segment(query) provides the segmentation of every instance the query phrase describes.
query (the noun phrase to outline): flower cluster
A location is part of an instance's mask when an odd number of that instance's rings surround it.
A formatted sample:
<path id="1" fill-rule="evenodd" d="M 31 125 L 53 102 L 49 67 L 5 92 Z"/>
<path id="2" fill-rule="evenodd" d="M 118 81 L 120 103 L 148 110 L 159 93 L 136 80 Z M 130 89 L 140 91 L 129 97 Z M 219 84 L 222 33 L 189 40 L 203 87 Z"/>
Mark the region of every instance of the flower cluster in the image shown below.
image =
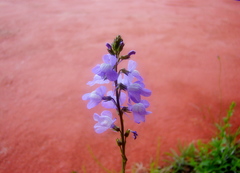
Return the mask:
<path id="1" fill-rule="evenodd" d="M 124 46 L 124 42 L 119 35 L 112 44 L 107 43 L 106 45 L 109 53 L 102 57 L 103 62 L 102 64 L 98 64 L 91 70 L 95 75 L 92 81 L 90 81 L 86 84 L 92 86 L 96 84 L 102 84 L 111 83 L 113 89 L 107 92 L 107 88 L 105 86 L 101 86 L 96 89 L 90 93 L 84 94 L 82 97 L 83 100 L 88 100 L 87 108 L 90 109 L 96 106 L 101 103 L 104 108 L 112 109 L 116 109 L 118 114 L 121 120 L 124 114 L 127 115 L 132 112 L 133 116 L 133 119 L 135 123 L 145 122 L 145 116 L 152 112 L 146 110 L 149 106 L 149 102 L 141 97 L 148 97 L 151 95 L 151 91 L 145 88 L 144 80 L 138 71 L 136 70 L 137 64 L 134 60 L 130 60 L 131 56 L 136 54 L 136 51 L 131 51 L 126 55 L 120 56 L 120 52 L 121 52 Z M 115 131 L 121 131 L 122 129 L 118 127 L 114 124 L 116 120 L 112 118 L 112 112 L 105 110 L 99 115 L 95 113 L 93 116 L 94 120 L 98 122 L 94 126 L 96 133 L 102 133 L 108 129 L 112 129 Z M 128 60 L 128 68 L 118 69 L 118 65 L 124 60 Z M 138 135 L 136 131 L 129 130 L 125 132 L 125 136 L 131 132 L 135 140 Z"/>

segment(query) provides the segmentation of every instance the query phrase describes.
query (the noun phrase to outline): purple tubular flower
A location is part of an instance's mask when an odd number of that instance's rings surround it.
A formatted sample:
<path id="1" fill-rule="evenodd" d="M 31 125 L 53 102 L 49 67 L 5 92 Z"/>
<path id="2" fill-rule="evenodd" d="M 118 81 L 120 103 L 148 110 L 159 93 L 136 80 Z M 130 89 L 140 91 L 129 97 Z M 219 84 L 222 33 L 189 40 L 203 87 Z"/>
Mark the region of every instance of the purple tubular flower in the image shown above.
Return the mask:
<path id="1" fill-rule="evenodd" d="M 93 119 L 98 122 L 94 125 L 94 129 L 96 133 L 102 133 L 107 130 L 113 128 L 115 126 L 114 123 L 116 120 L 117 119 L 112 119 L 112 113 L 110 111 L 106 111 L 106 110 L 101 113 L 101 116 L 97 115 L 99 114 L 94 113 L 93 118 Z"/>
<path id="2" fill-rule="evenodd" d="M 143 83 L 139 81 L 135 82 L 129 85 L 127 89 L 128 90 L 128 94 L 130 98 L 133 102 L 138 103 L 141 101 L 141 95 L 147 97 L 149 97 L 151 95 L 151 91 L 149 89 L 143 88 L 145 87 Z"/>
<path id="3" fill-rule="evenodd" d="M 112 101 L 105 101 L 107 102 L 102 102 L 102 106 L 106 108 L 116 108 L 116 106 L 114 102 Z M 120 105 L 122 105 L 125 101 L 127 96 L 126 95 L 124 92 L 121 92 L 120 99 Z M 107 93 L 107 97 L 108 96 L 112 97 L 115 101 L 116 103 L 116 97 L 113 93 L 113 91 L 108 91 Z"/>
<path id="4" fill-rule="evenodd" d="M 129 106 L 129 110 L 131 110 L 133 114 L 134 118 L 134 120 L 136 123 L 145 122 L 145 116 L 153 112 L 147 111 L 146 112 L 146 108 L 149 107 L 149 102 L 145 100 L 143 100 L 139 103 L 135 103 L 137 104 L 131 105 Z"/>
<path id="5" fill-rule="evenodd" d="M 109 83 L 109 80 L 103 80 L 101 76 L 97 75 L 95 75 L 93 79 L 93 81 L 89 81 L 87 84 L 87 85 L 92 86 L 96 84 L 102 84 Z"/>
<path id="6" fill-rule="evenodd" d="M 139 134 L 135 131 L 130 130 L 131 133 L 132 131 L 134 140 L 136 140 L 136 139 L 138 135 Z"/>
<path id="7" fill-rule="evenodd" d="M 103 56 L 103 61 L 105 62 L 100 65 L 99 64 L 92 69 L 92 72 L 102 77 L 103 80 L 107 79 L 111 81 L 115 81 L 117 79 L 118 75 L 116 71 L 115 72 L 114 67 L 116 64 L 117 60 L 116 56 L 108 54 L 107 54 Z"/>
<path id="8" fill-rule="evenodd" d="M 133 77 L 137 78 L 139 81 L 143 81 L 143 79 L 140 74 L 137 70 L 135 70 L 137 66 L 137 63 L 135 61 L 131 60 L 129 60 L 128 65 L 128 71 L 131 73 L 128 74 L 129 80 L 132 80 Z"/>
<path id="9" fill-rule="evenodd" d="M 96 106 L 101 102 L 103 97 L 106 92 L 106 88 L 105 86 L 101 86 L 97 88 L 97 89 L 90 93 L 84 94 L 82 97 L 83 100 L 89 100 L 88 105 L 87 103 L 87 108 L 90 109 Z"/>

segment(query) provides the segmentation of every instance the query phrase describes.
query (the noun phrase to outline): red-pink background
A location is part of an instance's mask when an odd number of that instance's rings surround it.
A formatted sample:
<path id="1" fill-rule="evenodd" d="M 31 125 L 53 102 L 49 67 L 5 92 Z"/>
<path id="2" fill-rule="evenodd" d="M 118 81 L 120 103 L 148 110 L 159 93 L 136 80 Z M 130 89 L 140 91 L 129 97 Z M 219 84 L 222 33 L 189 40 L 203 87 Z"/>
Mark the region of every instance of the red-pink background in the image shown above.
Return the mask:
<path id="1" fill-rule="evenodd" d="M 152 89 L 152 96 L 148 99 L 151 104 L 149 111 L 154 112 L 146 117 L 146 123 L 136 124 L 126 117 L 126 124 L 128 128 L 138 131 L 140 137 L 136 140 L 129 138 L 127 143 L 128 169 L 136 162 L 146 165 L 156 156 L 158 141 L 160 141 L 160 160 L 165 158 L 164 153 L 177 148 L 178 143 L 187 143 L 200 139 L 207 142 L 216 132 L 214 124 L 224 116 L 228 107 L 233 100 L 240 104 L 240 2 L 232 0 L 210 0 L 206 1 L 192 0 L 100 0 L 43 0 L 39 1 L 23 0 L 0 0 L 0 7 L 0 173 L 22 172 L 27 173 L 55 173 L 68 173 L 74 170 L 80 172 L 85 169 L 88 173 L 103 172 L 91 155 L 90 149 L 105 168 L 117 170 L 121 168 L 119 150 L 114 140 L 119 136 L 110 130 L 102 134 L 96 134 L 93 129 L 95 122 L 92 118 L 94 112 L 99 113 L 104 109 L 100 106 L 88 111 L 86 107 L 87 102 L 81 100 L 82 95 L 95 89 L 97 86 L 90 87 L 85 84 L 94 77 L 91 71 L 92 67 L 101 62 L 101 56 L 107 53 L 105 43 L 112 42 L 113 38 L 120 34 L 126 43 L 124 53 L 134 49 L 138 53 L 132 57 L 138 64 L 138 69 L 145 80 L 146 88 Z M 238 105 L 232 123 L 232 128 L 236 130 L 240 123 L 240 105 Z"/>

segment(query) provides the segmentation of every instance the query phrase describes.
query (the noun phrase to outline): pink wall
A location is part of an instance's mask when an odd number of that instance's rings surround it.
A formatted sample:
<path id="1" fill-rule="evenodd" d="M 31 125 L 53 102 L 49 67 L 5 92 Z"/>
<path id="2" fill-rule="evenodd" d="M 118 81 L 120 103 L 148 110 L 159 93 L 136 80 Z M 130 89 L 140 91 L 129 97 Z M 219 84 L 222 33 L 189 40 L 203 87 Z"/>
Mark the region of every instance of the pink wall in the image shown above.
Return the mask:
<path id="1" fill-rule="evenodd" d="M 86 107 L 87 102 L 81 100 L 82 95 L 93 90 L 96 86 L 89 88 L 85 83 L 92 79 L 91 68 L 101 61 L 102 55 L 106 53 L 105 42 L 111 42 L 116 35 L 121 34 L 126 44 L 125 53 L 133 49 L 138 53 L 132 59 L 138 62 L 138 69 L 145 79 L 146 87 L 152 90 L 152 96 L 148 99 L 151 104 L 149 110 L 154 112 L 147 117 L 146 122 L 139 125 L 132 122 L 126 118 L 127 127 L 138 131 L 140 137 L 136 140 L 128 139 L 127 151 L 129 159 L 128 168 L 135 162 L 149 163 L 156 153 L 157 142 L 160 138 L 160 148 L 161 158 L 172 148 L 176 148 L 178 142 L 187 143 L 191 141 L 201 139 L 207 142 L 215 133 L 214 122 L 219 121 L 232 101 L 237 103 L 235 114 L 232 121 L 234 130 L 240 125 L 240 96 L 239 92 L 240 84 L 240 40 L 240 2 L 223 0 L 213 1 L 182 0 L 120 1 L 75 0 L 39 1 L 15 1 L 3 0 L 0 5 L 0 118 L 0 172 L 59 172 L 68 173 L 74 170 L 80 171 L 85 167 L 87 172 L 101 172 L 99 167 L 94 161 L 88 149 L 89 146 L 95 155 L 106 168 L 120 170 L 120 154 L 115 142 L 118 134 L 108 131 L 99 135 L 93 131 L 94 120 L 92 118 L 94 111 L 99 113 L 103 110 L 100 106 L 88 111 Z M 218 60 L 217 56 L 221 56 L 221 68 Z"/>

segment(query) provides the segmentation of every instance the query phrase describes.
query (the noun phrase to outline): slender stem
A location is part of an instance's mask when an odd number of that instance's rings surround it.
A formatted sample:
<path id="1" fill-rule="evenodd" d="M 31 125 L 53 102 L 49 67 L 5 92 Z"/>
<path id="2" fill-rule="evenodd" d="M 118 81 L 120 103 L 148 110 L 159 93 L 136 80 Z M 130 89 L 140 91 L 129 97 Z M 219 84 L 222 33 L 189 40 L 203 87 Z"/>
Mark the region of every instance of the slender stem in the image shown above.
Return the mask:
<path id="1" fill-rule="evenodd" d="M 121 151 L 122 157 L 122 173 L 125 173 L 125 170 L 127 162 L 126 151 L 125 153 L 126 143 L 125 132 L 124 128 L 123 111 L 121 110 L 120 101 L 120 97 L 121 89 L 116 87 L 118 87 L 117 79 L 115 82 L 116 94 L 116 105 L 118 114 L 120 118 L 120 131 L 121 141 L 121 145 L 119 146 Z M 117 71 L 117 63 L 115 67 L 116 73 Z M 118 58 L 118 55 L 115 56 Z"/>

